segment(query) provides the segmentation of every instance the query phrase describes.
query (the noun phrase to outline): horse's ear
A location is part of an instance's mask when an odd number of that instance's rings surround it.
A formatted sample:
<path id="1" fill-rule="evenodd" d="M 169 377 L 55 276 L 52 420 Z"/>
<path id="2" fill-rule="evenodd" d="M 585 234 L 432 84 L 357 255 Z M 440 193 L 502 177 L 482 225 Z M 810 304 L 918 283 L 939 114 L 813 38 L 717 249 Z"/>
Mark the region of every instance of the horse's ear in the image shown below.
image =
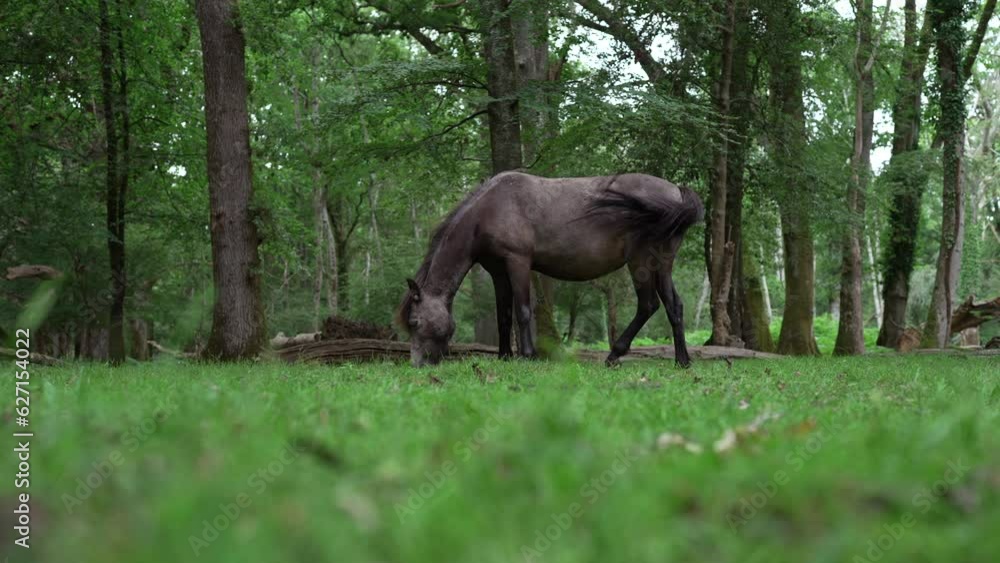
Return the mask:
<path id="1" fill-rule="evenodd" d="M 406 281 L 413 295 L 414 301 L 419 301 L 421 294 L 421 290 L 419 286 L 415 280 L 408 278 L 407 277 Z"/>

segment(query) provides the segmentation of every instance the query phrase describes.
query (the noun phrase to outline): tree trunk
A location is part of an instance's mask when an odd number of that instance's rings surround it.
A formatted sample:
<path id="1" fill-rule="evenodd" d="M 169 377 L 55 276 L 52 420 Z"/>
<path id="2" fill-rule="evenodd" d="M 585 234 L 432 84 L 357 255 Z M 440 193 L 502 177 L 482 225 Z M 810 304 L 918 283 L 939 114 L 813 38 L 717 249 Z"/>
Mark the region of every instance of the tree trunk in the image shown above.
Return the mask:
<path id="1" fill-rule="evenodd" d="M 840 315 L 834 355 L 859 355 L 865 352 L 864 332 L 863 291 L 863 268 L 861 240 L 864 235 L 865 199 L 871 171 L 871 157 L 875 104 L 874 80 L 873 71 L 876 53 L 874 45 L 873 0 L 859 0 L 856 4 L 856 42 L 854 62 L 855 94 L 855 118 L 854 147 L 851 159 L 851 178 L 848 184 L 846 198 L 848 219 L 842 245 L 842 260 L 840 294 Z M 886 12 L 884 22 L 889 17 Z"/>
<path id="2" fill-rule="evenodd" d="M 775 122 L 770 126 L 771 140 L 769 147 L 779 183 L 776 187 L 780 213 L 784 257 L 785 303 L 778 348 L 778 353 L 792 355 L 817 355 L 818 351 L 814 335 L 814 245 L 811 222 L 810 183 L 801 171 L 806 140 L 805 118 L 803 100 L 800 7 L 796 0 L 781 0 L 768 7 L 765 14 L 767 33 L 769 41 L 768 62 L 771 70 L 770 89 L 772 112 Z"/>
<path id="3" fill-rule="evenodd" d="M 555 307 L 554 280 L 541 274 L 537 274 L 532 277 L 533 288 L 535 293 L 534 320 L 536 324 L 537 349 L 542 357 L 551 357 L 557 353 L 562 340 L 555 322 Z"/>
<path id="4" fill-rule="evenodd" d="M 511 0 L 481 0 L 481 23 L 484 39 L 484 55 L 486 63 L 488 92 L 491 99 L 487 104 L 490 138 L 492 169 L 493 174 L 522 167 L 521 133 L 518 109 L 516 65 L 512 24 L 509 12 Z"/>
<path id="5" fill-rule="evenodd" d="M 705 305 L 711 292 L 711 285 L 709 275 L 708 277 L 707 271 L 702 286 L 702 290 L 698 299 L 695 311 L 695 316 L 693 328 L 696 330 L 700 330 L 701 326 L 701 321 L 703 314 Z"/>
<path id="6" fill-rule="evenodd" d="M 940 88 L 939 98 L 940 114 L 938 126 L 943 143 L 943 161 L 942 226 L 935 284 L 922 343 L 923 347 L 944 348 L 947 344 L 950 333 L 950 322 L 957 294 L 964 230 L 963 159 L 966 110 L 962 61 L 962 52 L 965 42 L 965 3 L 961 0 L 933 0 L 930 5 L 935 11 L 933 18 L 937 49 L 937 71 Z"/>
<path id="7" fill-rule="evenodd" d="M 720 70 L 714 93 L 716 111 L 721 121 L 720 130 L 724 132 L 724 138 L 717 143 L 713 160 L 709 228 L 711 233 L 710 266 L 711 293 L 710 308 L 712 319 L 712 332 L 710 343 L 723 346 L 739 345 L 739 339 L 732 334 L 732 323 L 729 313 L 729 297 L 733 278 L 735 247 L 734 241 L 729 240 L 730 230 L 727 221 L 727 197 L 730 187 L 728 179 L 729 167 L 728 163 L 729 141 L 728 125 L 730 113 L 730 97 L 733 69 L 733 52 L 736 18 L 736 0 L 727 0 L 721 28 Z"/>
<path id="8" fill-rule="evenodd" d="M 866 247 L 869 264 L 869 271 L 871 275 L 872 293 L 873 301 L 875 310 L 874 315 L 878 328 L 881 328 L 882 317 L 883 313 L 883 304 L 881 300 L 881 295 L 882 287 L 877 268 L 875 257 L 878 251 L 877 242 L 877 237 L 875 240 L 874 250 L 873 248 L 872 237 L 869 232 L 866 236 Z"/>
<path id="9" fill-rule="evenodd" d="M 892 197 L 888 221 L 888 238 L 885 245 L 883 280 L 883 318 L 876 345 L 897 348 L 906 328 L 906 314 L 910 285 L 910 277 L 913 270 L 922 195 L 927 181 L 927 172 L 915 163 L 913 157 L 919 148 L 924 70 L 927 62 L 931 40 L 931 18 L 929 9 L 925 14 L 922 26 L 918 31 L 916 0 L 906 0 L 903 56 L 900 73 L 896 88 L 897 98 L 893 107 L 894 130 L 891 159 L 887 171 Z"/>
<path id="10" fill-rule="evenodd" d="M 116 106 L 126 99 L 124 57 L 120 26 L 125 18 L 119 18 L 117 34 L 119 57 L 123 67 L 119 69 L 120 89 L 116 94 L 113 82 L 113 65 L 112 28 L 107 0 L 99 0 L 99 33 L 102 87 L 102 101 L 105 125 L 106 171 L 106 223 L 110 270 L 110 292 L 108 334 L 108 359 L 114 365 L 121 364 L 125 358 L 124 317 L 124 305 L 126 289 L 125 251 L 124 242 L 124 189 L 127 185 L 127 171 L 119 170 L 118 145 L 120 141 L 116 123 L 119 110 Z"/>
<path id="11" fill-rule="evenodd" d="M 581 292 L 578 288 L 574 288 L 571 297 L 568 314 L 569 315 L 567 329 L 564 336 L 564 341 L 570 343 L 574 341 L 576 333 L 576 329 L 582 297 Z"/>
<path id="12" fill-rule="evenodd" d="M 324 223 L 327 216 L 325 192 L 317 177 L 319 171 L 314 169 L 313 178 L 313 206 L 315 243 L 314 254 L 315 258 L 313 286 L 313 327 L 315 331 L 320 331 L 324 316 L 322 304 L 325 286 L 325 277 L 328 267 L 326 263 L 327 233 L 328 228 Z M 331 310 L 329 314 L 336 314 L 337 310 Z"/>
<path id="13" fill-rule="evenodd" d="M 130 356 L 139 361 L 148 361 L 150 358 L 150 348 L 148 341 L 153 339 L 152 329 L 152 325 L 144 319 L 136 319 L 132 318 L 129 323 L 130 329 Z"/>
<path id="14" fill-rule="evenodd" d="M 251 206 L 253 198 L 244 38 L 240 27 L 236 0 L 197 0 L 196 7 L 202 46 L 205 83 L 205 102 L 208 174 L 211 212 L 210 222 L 215 300 L 212 329 L 204 355 L 210 358 L 225 360 L 248 359 L 257 355 L 265 341 L 265 330 L 260 290 L 258 245 L 260 241 Z"/>
<path id="15" fill-rule="evenodd" d="M 497 324 L 495 297 L 490 276 L 478 263 L 470 273 L 472 289 L 472 299 L 476 317 L 474 332 L 475 342 L 492 346 L 498 346 L 499 342 L 498 323 Z"/>
<path id="16" fill-rule="evenodd" d="M 747 289 L 745 281 L 744 264 L 745 247 L 742 228 L 743 221 L 744 179 L 748 151 L 750 143 L 750 127 L 753 116 L 753 87 L 749 64 L 750 53 L 755 48 L 753 32 L 750 28 L 750 2 L 738 0 L 734 24 L 735 41 L 732 76 L 730 113 L 733 124 L 733 133 L 729 140 L 727 157 L 728 167 L 727 177 L 728 189 L 726 201 L 727 239 L 735 247 L 732 262 L 732 284 L 728 306 L 734 334 L 746 345 L 755 338 L 757 329 L 753 324 L 760 318 L 747 313 Z"/>
<path id="17" fill-rule="evenodd" d="M 349 271 L 348 248 L 351 234 L 344 235 L 338 230 L 333 228 L 332 233 L 335 235 L 333 247 L 335 250 L 335 263 L 333 272 L 336 278 L 336 286 L 333 286 L 336 297 L 337 306 L 339 311 L 345 312 L 350 310 L 349 287 Z"/>
<path id="18" fill-rule="evenodd" d="M 532 5 L 521 5 L 519 13 L 515 14 L 512 25 L 518 87 L 518 108 L 520 116 L 523 156 L 532 166 L 540 156 L 541 144 L 552 130 L 548 125 L 554 118 L 554 108 L 550 108 L 545 95 L 544 84 L 549 78 L 548 8 L 542 4 Z M 541 357 L 551 357 L 560 346 L 561 340 L 554 318 L 554 280 L 538 273 L 532 273 L 532 282 L 535 292 L 533 319 L 536 325 L 537 348 Z"/>
<path id="19" fill-rule="evenodd" d="M 617 304 L 614 289 L 613 278 L 609 278 L 602 286 L 602 290 L 606 300 L 606 326 L 609 345 L 615 343 L 618 337 L 617 328 Z"/>
<path id="20" fill-rule="evenodd" d="M 743 318 L 747 320 L 744 338 L 747 348 L 765 352 L 773 352 L 775 348 L 770 331 L 770 309 L 769 296 L 767 292 L 766 282 L 756 257 L 744 253 L 742 270 L 744 276 L 743 283 L 745 291 Z"/>

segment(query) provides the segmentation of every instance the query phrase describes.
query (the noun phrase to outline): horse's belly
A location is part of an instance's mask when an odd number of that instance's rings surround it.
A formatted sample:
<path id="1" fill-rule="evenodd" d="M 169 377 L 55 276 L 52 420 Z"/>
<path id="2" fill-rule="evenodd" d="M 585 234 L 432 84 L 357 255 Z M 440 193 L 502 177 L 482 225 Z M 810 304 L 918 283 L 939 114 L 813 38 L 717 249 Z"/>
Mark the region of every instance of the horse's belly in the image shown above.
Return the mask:
<path id="1" fill-rule="evenodd" d="M 571 246 L 536 247 L 532 260 L 532 269 L 556 279 L 571 281 L 585 281 L 595 279 L 619 269 L 626 263 L 624 243 L 619 241 L 608 241 L 602 244 L 583 244 Z"/>

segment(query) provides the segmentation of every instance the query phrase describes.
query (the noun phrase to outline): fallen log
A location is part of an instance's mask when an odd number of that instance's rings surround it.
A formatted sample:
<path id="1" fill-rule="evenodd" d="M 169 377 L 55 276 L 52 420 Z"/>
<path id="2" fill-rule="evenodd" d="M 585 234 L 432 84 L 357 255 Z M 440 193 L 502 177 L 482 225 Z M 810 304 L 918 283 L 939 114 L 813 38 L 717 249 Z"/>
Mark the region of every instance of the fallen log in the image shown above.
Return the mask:
<path id="1" fill-rule="evenodd" d="M 275 337 L 270 340 L 271 348 L 278 349 L 297 344 L 303 344 L 320 340 L 321 333 L 317 332 L 309 333 L 301 333 L 290 337 L 286 336 L 283 332 L 279 332 Z"/>
<path id="2" fill-rule="evenodd" d="M 331 315 L 324 320 L 322 327 L 320 339 L 327 340 L 361 339 L 394 340 L 394 332 L 391 326 L 381 326 L 369 322 L 353 320 L 335 315 Z"/>
<path id="3" fill-rule="evenodd" d="M 407 361 L 410 357 L 410 343 L 396 341 L 369 339 L 344 339 L 342 340 L 322 340 L 289 346 L 275 351 L 280 359 L 290 362 L 309 362 L 332 363 L 387 360 L 392 361 Z M 688 349 L 694 359 L 735 359 L 758 358 L 780 358 L 780 355 L 753 351 L 744 349 L 715 346 L 695 346 Z M 635 347 L 623 360 L 654 359 L 674 359 L 674 346 L 663 346 Z M 479 344 L 451 344 L 450 349 L 450 358 L 475 356 L 498 356 L 498 347 Z M 604 362 L 608 354 L 608 350 L 579 350 L 576 355 L 580 360 Z"/>
<path id="4" fill-rule="evenodd" d="M 979 303 L 974 303 L 974 296 L 970 296 L 954 311 L 951 321 L 951 332 L 954 334 L 970 328 L 976 327 L 988 321 L 1000 318 L 1000 297 Z"/>
<path id="5" fill-rule="evenodd" d="M 777 354 L 762 352 L 741 348 L 708 345 L 704 346 L 692 346 L 688 348 L 690 356 L 694 359 L 709 360 L 755 359 L 776 359 L 784 356 Z M 633 347 L 627 356 L 623 357 L 622 360 L 653 359 L 675 359 L 675 351 L 673 345 L 665 345 L 661 346 L 647 346 Z M 581 350 L 577 352 L 577 358 L 595 361 L 604 361 L 608 354 L 608 350 Z"/>
<path id="6" fill-rule="evenodd" d="M 11 281 L 24 278 L 38 278 L 48 280 L 56 279 L 62 277 L 62 272 L 55 268 L 45 265 L 35 265 L 25 264 L 6 268 L 5 280 Z"/>
<path id="7" fill-rule="evenodd" d="M 198 354 L 173 350 L 166 348 L 153 340 L 147 340 L 147 343 L 158 352 L 180 358 L 191 359 L 196 358 Z"/>
<path id="8" fill-rule="evenodd" d="M 28 356 L 29 363 L 34 363 L 44 365 L 57 366 L 63 363 L 60 359 L 43 354 L 34 352 L 30 352 Z M 22 359 L 17 356 L 15 349 L 5 348 L 0 347 L 0 358 L 9 359 Z"/>

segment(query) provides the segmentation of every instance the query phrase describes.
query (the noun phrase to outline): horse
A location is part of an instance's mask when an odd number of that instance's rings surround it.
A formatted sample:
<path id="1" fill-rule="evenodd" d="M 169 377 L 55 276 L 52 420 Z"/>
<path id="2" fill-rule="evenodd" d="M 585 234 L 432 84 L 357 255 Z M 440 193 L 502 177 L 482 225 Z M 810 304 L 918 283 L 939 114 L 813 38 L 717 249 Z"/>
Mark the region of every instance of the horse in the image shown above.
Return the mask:
<path id="1" fill-rule="evenodd" d="M 500 358 L 513 357 L 511 341 L 512 317 L 516 315 L 520 356 L 536 358 L 532 324 L 531 274 L 532 270 L 562 281 L 590 281 L 628 265 L 638 300 L 634 319 L 612 345 L 606 364 L 613 365 L 628 352 L 635 336 L 663 302 L 672 330 L 677 365 L 690 366 L 683 325 L 683 304 L 672 280 L 673 263 L 688 228 L 704 219 L 704 207 L 696 192 L 653 176 L 641 174 L 570 178 L 543 178 L 520 172 L 503 172 L 485 181 L 450 212 L 433 234 L 428 251 L 415 277 L 406 280 L 408 287 L 396 312 L 396 323 L 410 335 L 412 365 L 437 364 L 448 352 L 448 343 L 456 330 L 451 308 L 454 297 L 471 267 L 478 262 L 490 275 L 495 288 Z"/>

